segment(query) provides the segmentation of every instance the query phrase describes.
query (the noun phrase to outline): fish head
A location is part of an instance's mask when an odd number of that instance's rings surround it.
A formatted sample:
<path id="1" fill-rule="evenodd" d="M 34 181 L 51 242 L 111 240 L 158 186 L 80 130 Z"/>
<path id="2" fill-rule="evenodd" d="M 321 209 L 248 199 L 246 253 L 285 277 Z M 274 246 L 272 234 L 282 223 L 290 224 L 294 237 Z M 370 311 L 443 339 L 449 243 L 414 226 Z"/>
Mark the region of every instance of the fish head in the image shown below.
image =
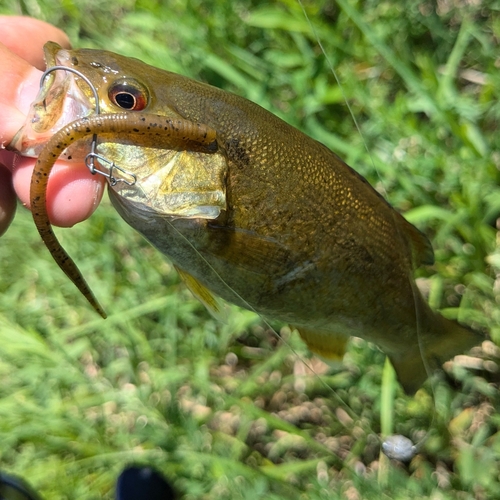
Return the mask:
<path id="1" fill-rule="evenodd" d="M 168 74 L 138 60 L 101 50 L 85 49 L 66 50 L 53 42 L 48 42 L 44 47 L 47 70 L 54 69 L 44 75 L 39 93 L 31 106 L 25 123 L 8 147 L 25 156 L 37 157 L 53 135 L 64 126 L 82 118 L 92 115 L 142 111 L 148 114 L 173 119 L 184 119 L 165 98 L 164 92 L 156 93 L 157 87 L 165 87 L 162 76 Z M 134 141 L 134 133 L 128 133 L 98 137 L 97 151 L 103 163 L 98 169 L 110 175 L 110 196 L 122 198 L 120 205 L 127 205 L 130 201 L 130 210 L 142 209 L 164 215 L 193 218 L 215 219 L 226 206 L 225 183 L 227 165 L 224 153 L 219 150 L 213 153 L 145 146 Z M 83 161 L 91 151 L 92 135 L 63 150 L 61 158 L 72 161 Z"/>

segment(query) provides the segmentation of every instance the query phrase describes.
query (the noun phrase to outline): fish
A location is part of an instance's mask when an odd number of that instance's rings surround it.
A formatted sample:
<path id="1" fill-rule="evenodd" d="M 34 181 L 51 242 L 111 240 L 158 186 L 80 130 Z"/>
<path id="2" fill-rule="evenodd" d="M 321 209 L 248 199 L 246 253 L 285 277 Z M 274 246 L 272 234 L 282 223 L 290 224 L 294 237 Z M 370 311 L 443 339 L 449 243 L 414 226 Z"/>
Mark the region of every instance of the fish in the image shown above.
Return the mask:
<path id="1" fill-rule="evenodd" d="M 171 260 L 190 289 L 217 318 L 222 314 L 221 298 L 270 319 L 282 321 L 297 330 L 311 351 L 328 360 L 342 360 L 350 336 L 360 337 L 376 345 L 388 356 L 406 393 L 414 393 L 435 369 L 454 356 L 480 343 L 484 335 L 432 311 L 415 284 L 414 269 L 434 263 L 433 249 L 427 237 L 395 210 L 368 182 L 330 149 L 249 100 L 212 86 L 112 52 L 90 49 L 67 50 L 50 41 L 45 47 L 47 68 L 64 67 L 48 75 L 24 125 L 9 148 L 39 158 L 32 178 L 32 204 L 43 212 L 45 183 L 52 163 L 60 156 L 77 160 L 95 161 L 111 181 L 108 190 L 112 204 L 124 220 Z M 52 235 L 46 212 L 38 215 L 37 227 L 68 275 L 76 280 L 79 272 Z M 84 281 L 77 284 L 88 298 L 90 293 Z M 141 116 L 147 125 L 138 132 Z M 90 299 L 94 307 L 104 314 L 95 300 Z M 112 129 L 120 121 L 121 129 Z"/>

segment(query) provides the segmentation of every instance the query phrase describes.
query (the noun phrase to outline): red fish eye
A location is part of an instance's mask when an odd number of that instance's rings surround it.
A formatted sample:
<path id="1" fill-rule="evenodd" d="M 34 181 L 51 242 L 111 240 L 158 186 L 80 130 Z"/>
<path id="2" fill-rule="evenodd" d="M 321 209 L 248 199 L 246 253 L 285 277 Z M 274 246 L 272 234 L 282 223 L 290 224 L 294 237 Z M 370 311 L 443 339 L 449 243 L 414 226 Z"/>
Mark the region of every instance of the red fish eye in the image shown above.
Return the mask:
<path id="1" fill-rule="evenodd" d="M 146 90 L 141 86 L 135 82 L 134 83 L 128 82 L 118 82 L 109 88 L 108 95 L 111 101 L 111 102 L 122 109 L 133 111 L 139 111 L 145 109 L 148 103 L 148 96 Z"/>

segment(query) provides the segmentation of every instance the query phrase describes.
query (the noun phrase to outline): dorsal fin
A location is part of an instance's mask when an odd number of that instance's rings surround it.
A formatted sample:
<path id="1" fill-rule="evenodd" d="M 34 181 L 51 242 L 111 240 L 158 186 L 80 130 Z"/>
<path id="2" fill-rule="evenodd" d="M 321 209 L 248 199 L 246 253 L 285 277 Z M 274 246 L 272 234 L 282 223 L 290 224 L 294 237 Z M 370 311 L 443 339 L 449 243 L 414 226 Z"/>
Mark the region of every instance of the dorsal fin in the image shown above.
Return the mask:
<path id="1" fill-rule="evenodd" d="M 402 232 L 409 242 L 412 253 L 412 260 L 414 268 L 424 265 L 432 265 L 434 262 L 434 252 L 430 241 L 426 235 L 409 222 L 402 216 L 398 217 L 400 222 L 399 227 Z"/>

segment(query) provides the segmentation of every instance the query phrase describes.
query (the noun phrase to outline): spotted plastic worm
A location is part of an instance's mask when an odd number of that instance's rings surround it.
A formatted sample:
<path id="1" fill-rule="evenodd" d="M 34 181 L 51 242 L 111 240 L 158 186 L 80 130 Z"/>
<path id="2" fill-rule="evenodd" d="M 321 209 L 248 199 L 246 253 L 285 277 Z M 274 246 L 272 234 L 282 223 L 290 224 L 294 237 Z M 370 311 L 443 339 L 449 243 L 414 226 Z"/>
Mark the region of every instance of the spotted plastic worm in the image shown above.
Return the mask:
<path id="1" fill-rule="evenodd" d="M 117 113 L 96 115 L 79 119 L 63 127 L 50 139 L 38 157 L 31 179 L 30 194 L 32 215 L 39 234 L 58 265 L 101 316 L 106 319 L 106 314 L 100 305 L 74 262 L 62 247 L 54 234 L 48 216 L 46 201 L 46 194 L 49 176 L 53 165 L 65 149 L 80 139 L 96 135 L 113 134 L 114 141 L 127 140 L 138 146 L 188 150 L 214 153 L 217 149 L 216 132 L 207 126 L 180 119 L 168 119 L 162 116 L 143 113 Z"/>

